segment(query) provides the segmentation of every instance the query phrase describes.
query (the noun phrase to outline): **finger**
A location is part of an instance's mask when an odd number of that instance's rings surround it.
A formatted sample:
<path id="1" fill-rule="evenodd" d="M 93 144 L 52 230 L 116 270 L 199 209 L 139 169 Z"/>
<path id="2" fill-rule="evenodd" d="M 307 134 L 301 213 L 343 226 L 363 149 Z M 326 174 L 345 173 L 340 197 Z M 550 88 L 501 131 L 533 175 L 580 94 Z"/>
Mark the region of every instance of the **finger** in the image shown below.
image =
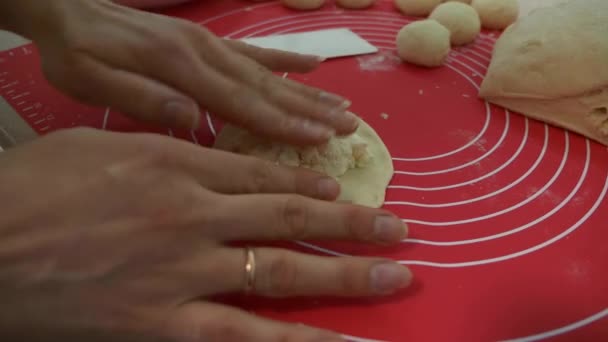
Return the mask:
<path id="1" fill-rule="evenodd" d="M 198 176 L 199 182 L 209 189 L 224 194 L 257 194 L 261 193 L 284 194 L 299 194 L 303 196 L 324 200 L 335 200 L 340 192 L 340 184 L 334 179 L 303 168 L 295 168 L 280 166 L 275 163 L 257 158 L 244 156 L 221 151 L 211 151 L 205 160 L 198 161 L 198 168 L 207 170 L 207 177 Z M 203 163 L 213 162 L 223 167 L 211 168 Z"/>
<path id="2" fill-rule="evenodd" d="M 298 83 L 292 80 L 286 80 L 261 67 L 251 60 L 238 55 L 234 55 L 224 61 L 224 73 L 240 84 L 246 84 L 257 93 L 260 98 L 276 107 L 279 111 L 288 118 L 298 118 L 328 127 L 339 134 L 344 135 L 354 132 L 358 124 L 357 119 L 353 114 L 346 111 L 351 103 L 339 96 L 317 89 L 303 85 L 294 88 L 293 83 Z"/>
<path id="3" fill-rule="evenodd" d="M 240 75 L 242 69 L 260 68 L 259 64 L 241 54 L 237 54 L 212 33 L 196 24 L 183 20 L 154 15 L 122 8 L 115 19 L 128 25 L 116 25 L 116 32 L 100 37 L 100 41 L 92 42 L 89 53 L 93 53 L 114 68 L 128 71 L 164 84 L 183 93 L 226 121 L 273 140 L 300 145 L 313 145 L 325 143 L 334 133 L 330 127 L 305 117 L 292 115 L 269 101 L 267 97 L 260 93 L 260 88 L 247 82 L 247 76 Z M 145 23 L 145 27 L 138 26 L 135 36 L 133 29 L 123 33 L 122 28 Z M 114 49 L 106 49 L 101 41 L 112 41 Z M 238 69 L 230 70 L 234 65 L 241 65 Z"/>
<path id="4" fill-rule="evenodd" d="M 298 145 L 315 145 L 327 142 L 334 133 L 330 127 L 306 117 L 288 114 L 274 103 L 272 103 L 255 88 L 243 81 L 230 78 L 211 67 L 200 61 L 192 61 L 186 69 L 183 65 L 174 65 L 172 69 L 178 77 L 178 89 L 186 89 L 200 103 L 204 103 L 209 110 L 221 117 L 227 122 L 248 130 L 254 134 L 272 140 Z M 277 77 L 268 72 L 268 77 Z M 192 78 L 193 74 L 200 75 Z"/>
<path id="5" fill-rule="evenodd" d="M 80 80 L 76 82 L 69 82 L 73 85 L 67 91 L 79 99 L 94 104 L 116 108 L 135 119 L 151 123 L 178 128 L 194 129 L 199 126 L 200 116 L 198 106 L 193 100 L 174 89 L 164 84 L 137 74 L 114 68 L 87 56 L 83 55 L 73 67 L 74 78 Z M 86 76 L 86 79 L 79 79 Z"/>
<path id="6" fill-rule="evenodd" d="M 258 67 L 245 58 L 237 63 L 232 63 L 228 60 L 223 63 L 231 65 L 224 72 L 240 82 L 245 82 L 258 91 L 262 97 L 279 108 L 286 115 L 308 118 L 328 126 L 340 134 L 350 134 L 357 128 L 357 118 L 345 110 L 350 106 L 350 102 L 339 96 L 301 84 L 299 87 L 294 86 L 295 81 L 284 79 L 263 68 Z M 240 56 L 236 55 L 233 59 L 238 60 Z"/>
<path id="7" fill-rule="evenodd" d="M 294 115 L 286 111 L 260 92 L 261 88 L 249 82 L 246 75 L 242 75 L 242 69 L 256 69 L 258 78 L 267 78 L 270 83 L 272 78 L 281 79 L 246 56 L 233 51 L 220 39 L 207 30 L 195 24 L 182 21 L 168 23 L 172 29 L 178 31 L 179 35 L 162 34 L 154 38 L 152 47 L 148 37 L 142 37 L 148 43 L 136 48 L 126 46 L 124 57 L 112 55 L 106 58 L 111 64 L 156 80 L 181 91 L 226 121 L 273 140 L 300 145 L 315 145 L 327 142 L 334 133 L 333 129 L 322 123 L 303 116 Z M 261 83 L 267 82 L 259 79 Z"/>
<path id="8" fill-rule="evenodd" d="M 275 104 L 271 103 L 254 88 L 247 84 L 227 77 L 216 70 L 198 61 L 193 61 L 189 64 L 174 65 L 172 69 L 179 80 L 175 82 L 179 89 L 185 89 L 200 103 L 204 103 L 209 110 L 221 117 L 227 122 L 245 129 L 256 135 L 265 137 L 270 140 L 298 145 L 313 145 L 325 143 L 330 139 L 334 132 L 330 127 L 306 117 L 289 115 Z"/>
<path id="9" fill-rule="evenodd" d="M 210 106 L 217 108 L 218 115 L 228 122 L 245 129 L 258 136 L 277 141 L 297 145 L 314 145 L 326 143 L 335 133 L 335 129 L 317 120 L 312 119 L 315 115 L 301 115 L 302 109 L 288 111 L 267 91 L 263 92 L 263 84 L 276 83 L 279 77 L 266 70 L 259 70 L 257 84 L 252 84 L 248 81 L 219 74 L 215 79 L 216 87 L 209 89 L 208 96 Z"/>
<path id="10" fill-rule="evenodd" d="M 251 157 L 214 149 L 205 148 L 186 141 L 175 139 L 165 139 L 159 140 L 157 136 L 147 134 L 129 135 L 131 143 L 136 139 L 141 141 L 143 146 L 153 146 L 158 156 L 155 160 L 164 168 L 174 168 L 194 178 L 204 187 L 215 192 L 225 194 L 255 194 L 259 193 L 286 194 L 297 194 L 322 200 L 335 200 L 340 192 L 340 185 L 335 179 L 303 168 L 295 168 L 283 166 L 258 158 Z"/>
<path id="11" fill-rule="evenodd" d="M 324 58 L 316 56 L 299 54 L 273 49 L 261 48 L 241 41 L 225 39 L 226 45 L 238 53 L 245 55 L 263 65 L 267 68 L 274 71 L 289 72 L 309 72 L 317 68 Z"/>
<path id="12" fill-rule="evenodd" d="M 294 81 L 290 80 L 287 81 L 271 72 L 247 54 L 235 53 L 221 55 L 219 47 L 216 51 L 201 48 L 200 53 L 204 60 L 216 61 L 215 63 L 222 74 L 228 77 L 241 86 L 241 90 L 249 91 L 248 95 L 257 97 L 257 99 L 275 109 L 278 114 L 283 114 L 285 122 L 301 123 L 304 127 L 300 128 L 317 130 L 323 127 L 328 128 L 340 135 L 345 135 L 354 132 L 358 124 L 357 117 L 345 110 L 350 106 L 350 102 L 337 95 L 303 85 L 293 86 Z M 248 127 L 246 122 L 236 123 L 253 131 L 260 130 L 260 119 L 267 113 L 260 111 L 257 117 L 250 119 L 242 117 L 246 120 L 254 124 Z M 255 50 L 258 55 L 263 54 L 267 50 L 249 45 L 246 49 Z M 283 135 L 287 135 L 289 131 L 295 131 L 299 129 L 288 124 Z M 240 110 L 248 110 L 253 113 L 258 112 L 250 104 Z M 272 130 L 276 130 L 277 124 L 270 123 Z M 205 36 L 204 31 L 200 31 L 197 36 Z M 241 42 L 231 42 L 238 45 L 247 45 Z M 240 97 L 247 99 L 241 92 Z M 286 52 L 277 51 L 278 55 Z M 269 58 L 276 57 L 269 53 Z"/>
<path id="13" fill-rule="evenodd" d="M 204 103 L 207 108 L 228 122 L 248 130 L 255 134 L 274 140 L 299 145 L 315 145 L 327 142 L 334 133 L 334 129 L 308 116 L 295 115 L 281 107 L 267 95 L 263 94 L 261 85 L 268 83 L 276 83 L 282 79 L 251 59 L 232 50 L 220 39 L 207 30 L 195 25 L 183 25 L 184 36 L 189 45 L 183 47 L 184 43 L 173 43 L 174 63 L 168 64 L 164 59 L 160 65 L 157 60 L 150 60 L 149 70 L 155 74 L 161 74 L 171 71 L 163 77 L 171 84 L 175 83 L 177 89 L 184 89 L 200 103 Z M 249 76 L 258 78 L 253 80 Z"/>
<path id="14" fill-rule="evenodd" d="M 256 248 L 254 252 L 255 258 L 255 267 L 252 294 L 269 297 L 323 296 L 356 297 L 383 296 L 392 294 L 406 287 L 411 283 L 412 277 L 411 273 L 407 268 L 392 261 L 376 258 L 352 257 L 330 257 L 313 255 L 295 252 L 284 249 L 266 248 Z M 247 287 L 247 279 L 244 266 L 247 259 L 243 249 L 233 248 L 231 257 L 224 256 L 226 272 L 225 282 L 226 290 L 230 292 L 243 292 Z"/>
<path id="15" fill-rule="evenodd" d="M 322 123 L 335 130 L 336 134 L 341 135 L 347 135 L 352 133 L 358 128 L 358 119 L 356 115 L 346 110 L 351 102 L 345 101 L 339 105 L 334 105 L 332 95 L 326 96 L 327 93 L 319 91 L 316 98 L 308 96 L 304 93 L 300 93 L 293 88 L 287 85 L 284 80 L 281 80 L 279 85 L 275 86 L 272 90 L 268 89 L 267 92 L 269 100 L 275 103 L 286 112 Z"/>
<path id="16" fill-rule="evenodd" d="M 351 134 L 358 128 L 359 120 L 355 114 L 347 110 L 352 105 L 350 101 L 340 96 L 312 87 L 303 84 L 287 78 L 283 78 L 283 87 L 291 90 L 299 95 L 309 100 L 309 107 L 311 102 L 317 104 L 311 108 L 316 108 L 312 112 L 314 117 L 328 125 L 335 128 L 338 135 L 346 135 Z M 295 103 L 295 101 L 291 101 L 290 103 Z M 326 110 L 329 106 L 329 111 Z"/>
<path id="17" fill-rule="evenodd" d="M 341 336 L 335 333 L 299 324 L 284 323 L 256 316 L 239 309 L 219 304 L 204 302 L 196 302 L 183 305 L 178 310 L 170 321 L 170 335 L 176 340 L 187 342 L 231 342 L 254 341 L 277 342 L 316 342 L 320 341 L 335 342 L 345 341 Z"/>
<path id="18" fill-rule="evenodd" d="M 295 195 L 241 195 L 237 196 L 223 196 L 216 201 L 209 213 L 205 213 L 205 220 L 213 229 L 218 238 L 225 240 L 308 240 L 326 239 L 371 242 L 381 244 L 391 244 L 401 242 L 407 236 L 407 225 L 399 218 L 386 211 L 340 203 L 329 203 Z"/>

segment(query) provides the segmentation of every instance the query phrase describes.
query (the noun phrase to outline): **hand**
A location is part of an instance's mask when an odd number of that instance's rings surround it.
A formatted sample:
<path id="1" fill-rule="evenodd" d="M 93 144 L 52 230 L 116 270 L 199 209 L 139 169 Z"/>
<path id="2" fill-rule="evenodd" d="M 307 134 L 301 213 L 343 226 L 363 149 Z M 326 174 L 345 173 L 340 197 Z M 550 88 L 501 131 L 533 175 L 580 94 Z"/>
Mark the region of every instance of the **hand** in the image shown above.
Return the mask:
<path id="1" fill-rule="evenodd" d="M 19 3 L 12 5 L 26 7 L 32 21 L 23 20 L 22 25 L 31 25 L 26 30 L 39 47 L 46 77 L 55 86 L 79 100 L 96 105 L 113 107 L 137 119 L 175 127 L 197 128 L 200 120 L 198 103 L 224 120 L 274 140 L 295 144 L 323 144 L 334 134 L 342 135 L 354 132 L 357 126 L 357 119 L 345 110 L 350 104 L 343 98 L 281 77 L 269 71 L 307 72 L 316 68 L 321 61 L 316 57 L 258 48 L 238 41 L 220 39 L 206 29 L 192 22 L 145 12 L 112 3 L 106 0 L 58 0 L 54 1 L 22 0 L 25 4 L 33 2 L 29 7 Z"/>
<path id="2" fill-rule="evenodd" d="M 90 341 L 312 341 L 322 337 L 339 341 L 333 333 L 259 318 L 235 308 L 211 303 L 207 298 L 221 294 L 239 293 L 245 286 L 243 249 L 226 245 L 238 241 L 323 240 L 348 240 L 374 244 L 395 244 L 405 237 L 406 227 L 398 218 L 385 211 L 334 202 L 339 192 L 339 185 L 333 180 L 307 170 L 285 168 L 258 159 L 227 153 L 156 135 L 111 133 L 87 129 L 75 129 L 52 134 L 0 154 L 0 303 L 0 340 L 39 341 L 73 340 Z M 257 268 L 253 295 L 276 297 L 329 295 L 342 296 L 380 296 L 392 293 L 408 285 L 411 277 L 407 269 L 391 261 L 376 258 L 315 256 L 281 249 L 260 247 L 255 250 Z"/>

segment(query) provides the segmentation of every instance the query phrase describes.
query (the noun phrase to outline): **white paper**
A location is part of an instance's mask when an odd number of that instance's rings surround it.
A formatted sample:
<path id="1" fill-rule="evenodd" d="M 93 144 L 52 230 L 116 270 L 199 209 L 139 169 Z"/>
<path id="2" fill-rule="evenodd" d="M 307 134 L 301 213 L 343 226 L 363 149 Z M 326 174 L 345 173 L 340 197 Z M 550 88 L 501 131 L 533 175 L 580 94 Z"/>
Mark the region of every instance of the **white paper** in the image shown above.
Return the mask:
<path id="1" fill-rule="evenodd" d="M 241 40 L 249 44 L 265 48 L 269 48 L 292 52 L 296 53 L 320 56 L 326 58 L 332 58 L 350 56 L 373 53 L 378 52 L 377 48 L 347 28 L 340 28 L 336 29 L 331 29 L 278 35 L 274 35 L 263 37 L 245 38 Z"/>

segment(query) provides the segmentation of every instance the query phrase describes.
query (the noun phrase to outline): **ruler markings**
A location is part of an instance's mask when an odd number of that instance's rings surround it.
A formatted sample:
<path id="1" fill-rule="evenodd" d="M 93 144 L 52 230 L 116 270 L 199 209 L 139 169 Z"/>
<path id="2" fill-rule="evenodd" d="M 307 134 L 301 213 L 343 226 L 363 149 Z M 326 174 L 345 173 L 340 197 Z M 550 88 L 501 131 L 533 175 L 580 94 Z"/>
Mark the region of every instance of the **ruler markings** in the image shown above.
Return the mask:
<path id="1" fill-rule="evenodd" d="M 4 89 L 9 88 L 18 84 L 19 83 L 18 81 L 14 81 L 14 82 L 9 83 L 0 87 L 0 89 Z"/>
<path id="2" fill-rule="evenodd" d="M 15 100 L 30 95 L 30 92 L 26 92 L 22 93 L 18 95 L 12 97 L 11 99 Z"/>

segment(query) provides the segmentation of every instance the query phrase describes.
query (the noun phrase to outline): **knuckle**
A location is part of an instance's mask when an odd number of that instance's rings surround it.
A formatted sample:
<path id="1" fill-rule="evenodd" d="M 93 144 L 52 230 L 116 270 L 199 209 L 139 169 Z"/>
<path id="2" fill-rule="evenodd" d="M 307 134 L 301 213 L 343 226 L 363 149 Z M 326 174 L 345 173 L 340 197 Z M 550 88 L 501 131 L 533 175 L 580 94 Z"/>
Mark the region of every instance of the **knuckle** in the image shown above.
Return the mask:
<path id="1" fill-rule="evenodd" d="M 241 49 L 245 52 L 247 56 L 256 61 L 261 61 L 265 59 L 267 59 L 268 55 L 269 49 L 264 49 L 257 46 L 245 43 L 242 43 L 238 45 L 240 45 Z"/>
<path id="2" fill-rule="evenodd" d="M 235 123 L 247 127 L 251 126 L 254 122 L 256 109 L 261 100 L 261 98 L 252 90 L 250 86 L 243 84 L 236 84 L 227 93 L 229 96 L 229 104 L 231 111 L 234 115 Z"/>
<path id="3" fill-rule="evenodd" d="M 365 224 L 366 220 L 362 220 L 358 212 L 359 208 L 357 208 L 350 206 L 345 206 L 342 214 L 343 220 L 344 230 L 350 237 L 364 241 L 374 240 L 374 232 L 373 225 L 369 224 Z"/>
<path id="4" fill-rule="evenodd" d="M 140 49 L 139 50 L 139 58 L 144 63 L 158 61 L 163 61 L 163 64 L 170 60 L 170 67 L 175 68 L 181 67 L 182 68 L 191 66 L 194 59 L 196 59 L 196 54 L 188 37 L 179 34 L 175 35 L 169 33 L 161 34 L 156 36 L 152 43 L 146 42 L 146 46 Z M 162 58 L 150 58 L 150 56 L 156 56 L 158 55 L 162 56 Z M 164 68 L 168 67 L 165 63 Z"/>
<path id="5" fill-rule="evenodd" d="M 249 188 L 246 190 L 251 193 L 257 193 L 261 192 L 274 182 L 273 172 L 274 166 L 271 162 L 254 160 L 253 164 L 250 171 L 250 177 Z"/>
<path id="6" fill-rule="evenodd" d="M 145 200 L 140 203 L 135 205 L 138 209 L 137 211 L 144 215 L 150 229 L 163 230 L 168 229 L 173 231 L 176 227 L 189 226 L 196 221 L 196 225 L 206 226 L 209 221 L 207 209 L 199 209 L 207 207 L 205 192 L 191 182 L 188 178 L 176 176 L 172 173 L 168 172 L 159 172 L 155 175 L 151 176 L 147 179 L 136 185 L 140 194 L 145 196 Z M 132 172 L 134 177 L 139 172 Z M 135 183 L 140 180 L 134 180 Z"/>
<path id="7" fill-rule="evenodd" d="M 68 51 L 78 53 L 85 53 L 93 49 L 94 42 L 89 39 L 90 36 L 87 34 L 82 34 L 82 32 L 78 30 L 67 30 L 62 33 L 62 41 L 65 46 L 65 50 Z"/>
<path id="8" fill-rule="evenodd" d="M 295 294 L 298 274 L 298 269 L 296 261 L 286 252 L 281 252 L 270 262 L 269 269 L 268 291 L 270 294 L 282 296 L 287 296 Z"/>
<path id="9" fill-rule="evenodd" d="M 229 321 L 225 322 L 221 322 L 217 321 L 215 326 L 216 327 L 212 328 L 213 333 L 213 337 L 210 341 L 239 341 L 241 337 L 242 337 L 238 327 L 233 323 Z"/>
<path id="10" fill-rule="evenodd" d="M 367 289 L 367 274 L 361 274 L 361 270 L 350 263 L 345 263 L 342 267 L 338 267 L 336 274 L 337 280 L 337 284 L 339 287 L 339 291 L 350 294 L 358 294 L 366 292 L 365 289 Z"/>
<path id="11" fill-rule="evenodd" d="M 297 336 L 294 332 L 286 331 L 282 331 L 277 333 L 277 334 L 274 338 L 273 342 L 290 342 L 297 341 L 299 340 L 299 336 Z"/>
<path id="12" fill-rule="evenodd" d="M 198 43 L 204 46 L 215 46 L 221 42 L 212 32 L 203 26 L 198 25 L 194 23 L 189 22 L 185 22 L 183 28 L 188 35 L 196 39 Z"/>
<path id="13" fill-rule="evenodd" d="M 156 46 L 154 47 L 161 49 L 162 51 L 169 50 L 175 50 L 182 46 L 183 39 L 181 35 L 175 35 L 175 30 L 167 30 L 167 32 L 158 34 L 158 32 L 152 36 L 154 40 Z"/>
<path id="14" fill-rule="evenodd" d="M 262 65 L 257 65 L 256 70 L 257 76 L 254 84 L 261 90 L 263 94 L 268 95 L 272 95 L 276 89 L 277 82 L 276 81 L 276 76 Z"/>
<path id="15" fill-rule="evenodd" d="M 279 131 L 284 133 L 285 134 L 289 134 L 293 132 L 299 131 L 299 127 L 302 127 L 303 123 L 302 123 L 304 119 L 297 118 L 287 115 L 285 115 L 278 120 L 280 120 L 277 125 Z"/>
<path id="16" fill-rule="evenodd" d="M 206 319 L 199 324 L 196 335 L 198 337 L 196 341 L 240 341 L 243 335 L 237 323 L 231 315 L 225 314 L 214 314 L 206 317 Z"/>
<path id="17" fill-rule="evenodd" d="M 308 234 L 309 211 L 302 198 L 296 195 L 294 195 L 286 198 L 283 202 L 279 210 L 279 223 L 283 226 L 282 229 L 286 236 L 292 239 L 300 239 L 305 238 Z"/>
<path id="18" fill-rule="evenodd" d="M 140 153 L 140 157 L 147 161 L 148 166 L 151 166 L 158 169 L 165 169 L 174 166 L 175 162 L 175 158 L 174 153 L 171 153 L 171 150 L 162 144 L 145 144 L 145 142 L 141 148 Z"/>

